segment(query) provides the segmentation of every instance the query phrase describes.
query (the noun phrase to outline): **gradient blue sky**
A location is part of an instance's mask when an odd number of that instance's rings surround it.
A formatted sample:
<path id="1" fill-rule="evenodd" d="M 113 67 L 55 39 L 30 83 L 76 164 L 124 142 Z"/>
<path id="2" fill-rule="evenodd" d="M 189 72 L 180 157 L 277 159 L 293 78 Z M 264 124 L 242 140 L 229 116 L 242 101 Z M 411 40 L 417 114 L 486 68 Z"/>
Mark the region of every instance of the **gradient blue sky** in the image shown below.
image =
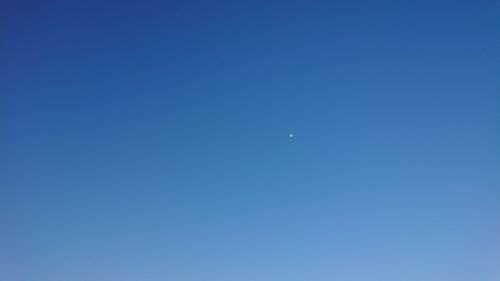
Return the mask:
<path id="1" fill-rule="evenodd" d="M 498 1 L 100 1 L 0 1 L 1 31 L 0 83 L 0 279 L 7 281 L 164 281 L 277 281 L 377 280 L 392 281 L 500 281 L 500 5 Z M 297 135 L 291 142 L 287 137 L 290 131 Z"/>

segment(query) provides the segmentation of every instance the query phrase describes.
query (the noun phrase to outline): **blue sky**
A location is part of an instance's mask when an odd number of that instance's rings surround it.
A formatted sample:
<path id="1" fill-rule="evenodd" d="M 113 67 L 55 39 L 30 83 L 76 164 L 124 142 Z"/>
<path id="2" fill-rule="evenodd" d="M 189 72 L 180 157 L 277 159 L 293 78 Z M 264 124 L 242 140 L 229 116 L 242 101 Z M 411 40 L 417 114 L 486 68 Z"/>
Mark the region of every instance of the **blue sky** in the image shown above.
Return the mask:
<path id="1" fill-rule="evenodd" d="M 500 246 L 500 100 L 499 89 L 500 6 L 497 1 L 30 1 L 1 1 L 0 156 L 0 279 L 13 281 L 212 280 L 224 281 L 381 280 L 390 281 L 499 280 Z"/>

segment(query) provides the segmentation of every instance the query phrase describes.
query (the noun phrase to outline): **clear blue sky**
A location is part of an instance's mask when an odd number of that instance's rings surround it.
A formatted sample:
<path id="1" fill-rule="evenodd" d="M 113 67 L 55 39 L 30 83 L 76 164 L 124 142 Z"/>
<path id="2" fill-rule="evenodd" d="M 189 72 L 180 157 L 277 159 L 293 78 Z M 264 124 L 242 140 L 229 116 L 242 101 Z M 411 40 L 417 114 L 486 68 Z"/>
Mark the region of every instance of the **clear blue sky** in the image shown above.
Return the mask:
<path id="1" fill-rule="evenodd" d="M 7 281 L 209 281 L 329 281 L 333 280 L 436 281 L 500 281 L 500 3 L 496 1 L 116 1 L 0 1 L 0 279 Z"/>

